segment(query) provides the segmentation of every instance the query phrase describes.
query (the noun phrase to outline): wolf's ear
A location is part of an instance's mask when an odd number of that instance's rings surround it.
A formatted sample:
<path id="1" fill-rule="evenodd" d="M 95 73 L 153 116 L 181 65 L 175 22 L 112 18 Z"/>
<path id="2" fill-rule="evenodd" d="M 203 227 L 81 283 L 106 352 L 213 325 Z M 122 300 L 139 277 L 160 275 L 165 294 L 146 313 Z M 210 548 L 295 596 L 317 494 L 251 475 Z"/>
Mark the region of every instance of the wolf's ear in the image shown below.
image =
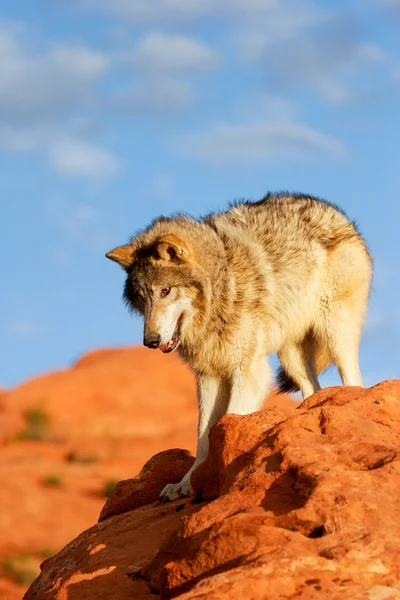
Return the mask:
<path id="1" fill-rule="evenodd" d="M 156 248 L 159 256 L 166 260 L 173 261 L 177 259 L 183 261 L 187 260 L 190 255 L 189 247 L 186 242 L 177 236 L 173 234 L 167 234 L 159 239 L 156 244 Z"/>
<path id="2" fill-rule="evenodd" d="M 133 262 L 134 254 L 134 250 L 131 244 L 118 247 L 112 250 L 106 254 L 106 257 L 120 264 L 123 269 L 127 271 Z"/>

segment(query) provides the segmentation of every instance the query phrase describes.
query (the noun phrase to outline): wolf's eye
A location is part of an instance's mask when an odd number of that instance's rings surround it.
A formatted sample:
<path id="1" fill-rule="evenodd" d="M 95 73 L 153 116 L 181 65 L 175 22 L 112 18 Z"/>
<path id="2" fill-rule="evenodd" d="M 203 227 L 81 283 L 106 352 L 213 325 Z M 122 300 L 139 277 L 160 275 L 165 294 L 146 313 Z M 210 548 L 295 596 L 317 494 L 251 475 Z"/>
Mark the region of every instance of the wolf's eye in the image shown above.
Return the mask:
<path id="1" fill-rule="evenodd" d="M 171 290 L 170 286 L 169 288 L 165 288 L 161 290 L 161 297 L 163 298 L 167 296 L 170 292 Z"/>

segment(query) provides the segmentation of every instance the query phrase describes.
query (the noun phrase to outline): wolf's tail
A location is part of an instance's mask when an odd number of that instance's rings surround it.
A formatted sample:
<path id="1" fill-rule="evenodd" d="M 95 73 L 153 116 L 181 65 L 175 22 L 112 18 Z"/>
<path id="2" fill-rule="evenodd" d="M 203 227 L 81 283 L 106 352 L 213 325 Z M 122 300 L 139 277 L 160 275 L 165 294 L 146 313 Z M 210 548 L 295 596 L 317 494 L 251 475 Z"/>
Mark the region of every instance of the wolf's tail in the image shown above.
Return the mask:
<path id="1" fill-rule="evenodd" d="M 332 358 L 328 348 L 322 344 L 318 344 L 315 349 L 315 354 L 314 358 L 316 371 L 317 375 L 327 370 L 332 363 Z M 276 382 L 279 393 L 287 393 L 299 391 L 299 386 L 285 370 L 282 366 L 278 370 L 276 377 Z"/>

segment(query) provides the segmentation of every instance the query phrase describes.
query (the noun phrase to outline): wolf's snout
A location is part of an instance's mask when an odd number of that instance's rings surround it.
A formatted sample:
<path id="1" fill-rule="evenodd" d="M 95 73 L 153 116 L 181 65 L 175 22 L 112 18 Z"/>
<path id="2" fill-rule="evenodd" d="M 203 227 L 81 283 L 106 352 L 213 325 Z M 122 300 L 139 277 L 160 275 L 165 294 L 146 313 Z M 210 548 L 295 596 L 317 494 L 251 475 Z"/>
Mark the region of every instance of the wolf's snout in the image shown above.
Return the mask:
<path id="1" fill-rule="evenodd" d="M 159 347 L 161 342 L 161 336 L 157 333 L 152 332 L 145 335 L 143 342 L 146 347 L 150 348 L 155 349 Z"/>

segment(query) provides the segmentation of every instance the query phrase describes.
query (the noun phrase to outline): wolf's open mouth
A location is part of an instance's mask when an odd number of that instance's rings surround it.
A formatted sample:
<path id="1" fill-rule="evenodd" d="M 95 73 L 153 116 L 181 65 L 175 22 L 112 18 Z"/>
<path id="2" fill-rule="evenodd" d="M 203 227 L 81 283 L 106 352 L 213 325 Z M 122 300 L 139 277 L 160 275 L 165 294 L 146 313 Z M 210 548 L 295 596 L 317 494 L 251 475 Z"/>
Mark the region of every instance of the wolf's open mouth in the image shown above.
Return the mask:
<path id="1" fill-rule="evenodd" d="M 171 339 L 167 344 L 162 345 L 158 346 L 163 353 L 167 353 L 171 352 L 177 348 L 181 340 L 180 341 L 181 332 L 181 328 L 183 320 L 183 313 L 182 313 L 179 318 L 173 335 Z"/>

